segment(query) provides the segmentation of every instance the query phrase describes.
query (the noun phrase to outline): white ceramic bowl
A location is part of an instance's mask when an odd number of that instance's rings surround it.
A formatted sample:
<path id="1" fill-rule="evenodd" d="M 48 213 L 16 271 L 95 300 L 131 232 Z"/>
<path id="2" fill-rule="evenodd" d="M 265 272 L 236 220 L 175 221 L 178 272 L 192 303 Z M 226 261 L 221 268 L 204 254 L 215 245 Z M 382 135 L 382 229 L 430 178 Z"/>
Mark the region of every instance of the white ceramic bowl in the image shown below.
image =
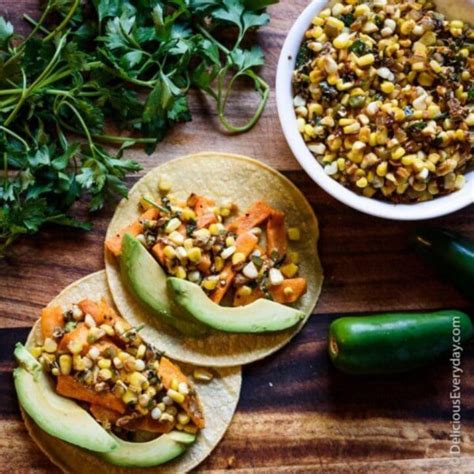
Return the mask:
<path id="1" fill-rule="evenodd" d="M 336 199 L 353 208 L 368 214 L 384 218 L 402 220 L 419 220 L 437 217 L 448 214 L 474 203 L 474 170 L 466 175 L 466 183 L 462 189 L 454 193 L 425 202 L 410 204 L 394 204 L 361 196 L 344 187 L 335 180 L 327 175 L 307 147 L 297 128 L 296 116 L 293 105 L 292 76 L 298 51 L 303 40 L 304 34 L 311 23 L 312 18 L 327 6 L 327 0 L 315 0 L 309 4 L 298 18 L 289 32 L 282 49 L 278 64 L 276 82 L 276 95 L 279 118 L 287 141 L 294 155 L 303 168 L 316 183 Z"/>

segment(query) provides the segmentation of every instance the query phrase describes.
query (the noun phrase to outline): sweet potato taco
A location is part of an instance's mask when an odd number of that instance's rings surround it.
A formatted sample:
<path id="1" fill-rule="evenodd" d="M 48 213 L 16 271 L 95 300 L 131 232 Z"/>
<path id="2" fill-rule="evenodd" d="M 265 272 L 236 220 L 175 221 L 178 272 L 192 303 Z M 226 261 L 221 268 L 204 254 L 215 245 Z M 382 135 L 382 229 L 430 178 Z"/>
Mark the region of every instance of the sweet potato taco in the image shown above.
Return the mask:
<path id="1" fill-rule="evenodd" d="M 107 232 L 105 244 L 106 272 L 110 289 L 117 307 L 133 325 L 145 325 L 140 335 L 176 360 L 197 365 L 219 367 L 245 364 L 262 358 L 282 347 L 301 329 L 316 304 L 323 280 L 322 269 L 317 252 L 318 226 L 313 210 L 299 190 L 283 175 L 255 160 L 241 156 L 222 153 L 201 153 L 172 160 L 154 169 L 137 182 L 126 199 L 119 204 Z"/>
<path id="2" fill-rule="evenodd" d="M 141 338 L 140 329 L 132 326 L 117 313 L 107 286 L 105 272 L 101 271 L 84 278 L 66 288 L 42 311 L 40 320 L 34 326 L 25 345 L 18 344 L 14 352 L 20 366 L 14 371 L 14 380 L 24 421 L 32 438 L 53 462 L 67 472 L 94 473 L 187 472 L 204 460 L 221 439 L 230 423 L 238 401 L 241 383 L 240 367 L 208 370 L 175 363 Z"/>

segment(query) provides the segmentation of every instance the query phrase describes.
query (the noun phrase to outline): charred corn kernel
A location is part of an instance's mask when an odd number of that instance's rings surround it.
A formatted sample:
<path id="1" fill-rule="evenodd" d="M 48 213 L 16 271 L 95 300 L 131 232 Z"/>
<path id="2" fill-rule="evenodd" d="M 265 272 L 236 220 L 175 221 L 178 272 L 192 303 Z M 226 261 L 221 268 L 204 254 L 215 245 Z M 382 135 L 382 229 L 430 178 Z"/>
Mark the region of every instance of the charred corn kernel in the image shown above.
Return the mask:
<path id="1" fill-rule="evenodd" d="M 308 110 L 310 118 L 311 118 L 315 115 L 322 115 L 323 111 L 323 108 L 321 104 L 317 103 L 313 103 L 308 106 Z"/>
<path id="2" fill-rule="evenodd" d="M 429 87 L 432 85 L 434 81 L 434 77 L 427 73 L 423 72 L 424 73 L 420 73 L 418 77 L 418 83 L 421 85 L 425 87 Z"/>
<path id="3" fill-rule="evenodd" d="M 46 352 L 51 353 L 57 352 L 56 351 L 58 347 L 57 343 L 51 338 L 47 337 L 49 338 L 46 338 L 43 346 L 43 350 Z"/>
<path id="4" fill-rule="evenodd" d="M 77 354 L 76 353 L 73 357 L 73 366 L 74 370 L 79 371 L 84 371 L 86 368 L 86 366 L 83 358 Z"/>
<path id="5" fill-rule="evenodd" d="M 336 73 L 332 73 L 334 74 L 329 74 L 327 78 L 327 81 L 329 85 L 336 85 L 340 79 L 339 75 Z"/>
<path id="6" fill-rule="evenodd" d="M 395 88 L 393 83 L 386 81 L 384 81 L 381 85 L 380 87 L 383 92 L 387 94 L 391 94 L 394 90 Z"/>
<path id="7" fill-rule="evenodd" d="M 128 390 L 123 394 L 122 399 L 122 401 L 127 405 L 136 404 L 138 400 L 137 394 L 130 390 Z"/>
<path id="8" fill-rule="evenodd" d="M 184 395 L 188 395 L 189 393 L 189 388 L 188 384 L 184 382 L 180 382 L 178 385 L 178 392 Z"/>
<path id="9" fill-rule="evenodd" d="M 455 131 L 455 139 L 461 141 L 463 141 L 465 137 L 465 133 L 464 130 L 460 129 L 459 129 Z"/>
<path id="10" fill-rule="evenodd" d="M 36 346 L 30 349 L 30 351 L 31 355 L 35 358 L 37 358 L 41 355 L 43 350 L 42 347 L 38 346 Z"/>
<path id="11" fill-rule="evenodd" d="M 179 279 L 186 279 L 187 274 L 185 268 L 181 266 L 178 266 L 176 269 L 175 277 Z"/>
<path id="12" fill-rule="evenodd" d="M 98 375 L 99 378 L 104 381 L 108 380 L 112 378 L 112 374 L 111 370 L 110 370 L 106 368 L 99 370 Z"/>
<path id="13" fill-rule="evenodd" d="M 358 66 L 363 67 L 374 64 L 375 58 L 373 54 L 370 53 L 359 57 L 357 57 L 356 62 Z"/>
<path id="14" fill-rule="evenodd" d="M 165 227 L 165 231 L 167 234 L 171 234 L 172 232 L 177 230 L 181 225 L 181 221 L 177 217 L 173 217 L 175 218 L 170 219 L 166 225 Z"/>
<path id="15" fill-rule="evenodd" d="M 216 256 L 214 260 L 214 267 L 217 272 L 219 272 L 223 269 L 224 265 L 224 261 L 221 257 L 217 256 Z"/>
<path id="16" fill-rule="evenodd" d="M 227 247 L 229 247 L 235 245 L 235 238 L 233 236 L 229 236 L 225 239 L 225 243 Z"/>
<path id="17" fill-rule="evenodd" d="M 201 259 L 202 257 L 202 253 L 200 248 L 198 247 L 193 247 L 187 251 L 187 255 L 190 261 L 194 263 L 198 263 Z"/>
<path id="18" fill-rule="evenodd" d="M 193 374 L 194 379 L 199 381 L 203 381 L 207 382 L 212 380 L 213 378 L 213 374 L 207 370 L 206 370 L 202 368 L 196 368 L 198 369 L 194 369 Z"/>
<path id="19" fill-rule="evenodd" d="M 234 265 L 238 265 L 245 262 L 246 258 L 246 256 L 245 254 L 240 252 L 237 252 L 233 254 L 232 259 L 232 264 Z"/>
<path id="20" fill-rule="evenodd" d="M 339 171 L 344 171 L 346 167 L 345 164 L 345 159 L 343 158 L 338 158 L 337 161 L 337 167 Z M 296 263 L 295 261 L 294 263 Z"/>
<path id="21" fill-rule="evenodd" d="M 189 208 L 185 208 L 182 212 L 181 217 L 186 221 L 192 220 L 196 220 L 196 214 L 193 210 Z"/>
<path id="22" fill-rule="evenodd" d="M 442 67 L 436 60 L 431 60 L 429 64 L 432 70 L 437 74 L 441 72 L 443 68 Z"/>
<path id="23" fill-rule="evenodd" d="M 100 359 L 97 364 L 99 368 L 103 369 L 107 369 L 111 367 L 111 360 L 109 359 Z"/>
<path id="24" fill-rule="evenodd" d="M 165 256 L 169 259 L 174 259 L 176 256 L 176 252 L 174 248 L 172 246 L 168 245 L 164 247 L 163 252 Z"/>
<path id="25" fill-rule="evenodd" d="M 337 49 L 343 49 L 347 48 L 350 44 L 351 43 L 350 38 L 350 34 L 344 31 L 338 35 L 334 40 L 333 42 L 333 46 Z"/>
<path id="26" fill-rule="evenodd" d="M 170 385 L 171 389 L 175 390 L 179 390 L 178 389 L 179 382 L 178 379 L 174 377 L 173 379 L 172 377 L 171 383 Z"/>
<path id="27" fill-rule="evenodd" d="M 379 164 L 376 169 L 376 174 L 381 177 L 384 177 L 387 173 L 387 169 L 388 167 L 387 162 L 383 162 Z"/>
<path id="28" fill-rule="evenodd" d="M 169 389 L 167 392 L 167 396 L 177 403 L 181 404 L 184 402 L 185 398 L 185 396 L 177 391 L 172 389 Z"/>
<path id="29" fill-rule="evenodd" d="M 290 264 L 283 265 L 280 269 L 281 273 L 287 278 L 293 278 L 297 273 L 299 269 L 297 265 L 293 263 L 288 263 Z"/>
<path id="30" fill-rule="evenodd" d="M 365 188 L 368 184 L 368 182 L 366 178 L 364 177 L 362 177 L 356 181 L 356 186 L 360 188 Z"/>
<path id="31" fill-rule="evenodd" d="M 294 294 L 294 290 L 290 287 L 285 287 L 283 291 L 284 295 L 288 297 L 292 296 Z"/>
<path id="32" fill-rule="evenodd" d="M 137 371 L 136 371 L 129 374 L 128 379 L 129 383 L 133 386 L 139 388 L 141 388 L 143 384 L 147 381 L 147 378 L 141 373 Z"/>
<path id="33" fill-rule="evenodd" d="M 339 31 L 342 31 L 345 25 L 344 24 L 342 21 L 334 17 L 330 16 L 326 21 L 326 25 L 327 25 L 334 28 Z"/>
<path id="34" fill-rule="evenodd" d="M 398 160 L 402 158 L 405 154 L 406 152 L 404 148 L 402 147 L 397 147 L 396 149 L 392 151 L 391 156 L 393 160 Z"/>
<path id="35" fill-rule="evenodd" d="M 187 425 L 190 421 L 190 417 L 185 413 L 182 412 L 178 414 L 177 419 L 179 424 L 185 426 L 183 425 Z"/>
<path id="36" fill-rule="evenodd" d="M 77 340 L 73 340 L 69 342 L 67 346 L 68 350 L 73 354 L 79 354 L 83 349 L 83 344 L 77 341 Z"/>
<path id="37" fill-rule="evenodd" d="M 245 285 L 243 285 L 237 289 L 237 295 L 242 297 L 244 296 L 248 296 L 252 294 L 252 290 L 249 286 Z"/>
<path id="38" fill-rule="evenodd" d="M 211 279 L 207 278 L 203 280 L 202 285 L 206 290 L 211 291 L 215 289 L 217 287 L 218 281 L 217 279 Z"/>
<path id="39" fill-rule="evenodd" d="M 173 423 L 174 421 L 174 416 L 168 413 L 164 413 L 160 416 L 159 421 L 162 422 L 166 422 Z"/>
<path id="40" fill-rule="evenodd" d="M 289 240 L 294 241 L 299 241 L 300 239 L 300 229 L 297 227 L 290 227 L 287 232 Z"/>
<path id="41" fill-rule="evenodd" d="M 400 33 L 404 35 L 409 35 L 413 30 L 416 24 L 415 23 L 413 20 L 409 20 L 403 22 L 400 27 Z"/>
<path id="42" fill-rule="evenodd" d="M 465 121 L 466 125 L 468 125 L 470 127 L 474 126 L 474 113 L 470 113 L 466 118 Z"/>
<path id="43" fill-rule="evenodd" d="M 113 336 L 115 335 L 115 331 L 114 331 L 113 327 L 107 324 L 103 324 L 99 327 L 109 336 Z"/>
<path id="44" fill-rule="evenodd" d="M 59 366 L 60 370 L 63 375 L 68 375 L 71 373 L 72 367 L 72 358 L 71 356 L 66 354 L 62 354 L 59 358 Z"/>
<path id="45" fill-rule="evenodd" d="M 406 155 L 401 158 L 401 161 L 404 166 L 411 166 L 414 162 L 415 157 L 416 159 L 416 155 L 412 154 L 408 155 Z"/>
<path id="46" fill-rule="evenodd" d="M 370 12 L 370 7 L 366 4 L 360 4 L 362 5 L 357 5 L 354 12 L 357 17 L 365 15 L 368 15 Z"/>
<path id="47" fill-rule="evenodd" d="M 159 181 L 158 188 L 161 193 L 168 193 L 171 189 L 172 185 L 171 182 L 164 177 L 162 177 Z"/>
<path id="48" fill-rule="evenodd" d="M 360 124 L 357 122 L 354 123 L 350 125 L 348 125 L 343 128 L 344 133 L 347 134 L 351 134 L 358 133 L 360 129 Z"/>

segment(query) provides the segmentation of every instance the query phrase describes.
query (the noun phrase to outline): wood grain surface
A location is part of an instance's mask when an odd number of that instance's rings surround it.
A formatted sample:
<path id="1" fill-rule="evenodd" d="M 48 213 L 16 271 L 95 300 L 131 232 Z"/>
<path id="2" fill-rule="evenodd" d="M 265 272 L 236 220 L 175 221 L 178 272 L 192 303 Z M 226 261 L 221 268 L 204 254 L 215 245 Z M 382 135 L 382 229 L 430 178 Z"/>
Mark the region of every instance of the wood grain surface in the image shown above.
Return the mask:
<path id="1" fill-rule="evenodd" d="M 176 127 L 150 158 L 137 149 L 132 152 L 147 170 L 167 160 L 188 153 L 212 149 L 250 155 L 281 170 L 305 193 L 319 218 L 321 230 L 320 253 L 326 276 L 324 288 L 314 316 L 292 343 L 277 354 L 244 370 L 244 382 L 237 414 L 225 438 L 199 470 L 216 473 L 231 468 L 238 472 L 392 473 L 415 472 L 474 472 L 474 342 L 467 344 L 463 354 L 462 399 L 462 459 L 457 463 L 449 455 L 451 369 L 448 361 L 422 371 L 389 377 L 353 378 L 338 373 L 330 366 L 326 352 L 326 335 L 330 321 L 341 314 L 397 310 L 433 309 L 454 307 L 473 311 L 467 301 L 410 249 L 406 239 L 418 224 L 387 221 L 367 216 L 343 206 L 319 189 L 303 172 L 287 147 L 278 122 L 274 92 L 257 127 L 245 135 L 233 136 L 218 131 L 213 107 L 196 94 L 192 98 L 193 122 Z M 112 212 L 110 208 L 96 215 L 94 229 L 90 234 L 50 227 L 33 239 L 24 239 L 17 246 L 13 257 L 0 263 L 0 418 L 0 472 L 52 473 L 57 471 L 29 439 L 20 420 L 11 375 L 13 364 L 11 354 L 14 343 L 25 338 L 40 309 L 67 284 L 103 266 L 102 242 Z M 259 34 L 268 59 L 263 74 L 273 88 L 278 54 L 288 29 L 307 2 L 302 0 L 283 0 L 271 9 L 272 23 Z M 0 12 L 21 28 L 21 12 L 38 15 L 38 0 L 0 0 Z M 474 236 L 473 206 L 450 216 L 428 222 Z M 245 99 L 235 98 L 228 108 L 237 122 L 253 104 L 250 93 Z M 138 177 L 129 177 L 128 184 L 132 185 Z"/>

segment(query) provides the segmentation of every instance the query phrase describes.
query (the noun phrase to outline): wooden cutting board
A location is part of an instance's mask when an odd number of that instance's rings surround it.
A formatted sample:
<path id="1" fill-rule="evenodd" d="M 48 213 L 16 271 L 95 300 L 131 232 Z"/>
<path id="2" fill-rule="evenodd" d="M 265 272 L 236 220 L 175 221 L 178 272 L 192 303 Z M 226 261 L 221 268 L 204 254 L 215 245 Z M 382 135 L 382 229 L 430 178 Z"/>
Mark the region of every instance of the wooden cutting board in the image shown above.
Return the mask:
<path id="1" fill-rule="evenodd" d="M 405 375 L 355 378 L 337 373 L 329 363 L 326 351 L 328 325 L 336 317 L 344 314 L 399 310 L 430 310 L 453 307 L 472 310 L 468 303 L 409 248 L 407 237 L 417 224 L 387 221 L 367 216 L 343 206 L 319 189 L 302 171 L 287 146 L 279 126 L 274 93 L 258 126 L 243 136 L 230 136 L 218 130 L 213 106 L 197 93 L 192 99 L 193 122 L 175 128 L 152 157 L 147 157 L 138 150 L 132 152 L 146 171 L 167 160 L 184 154 L 211 149 L 239 153 L 254 157 L 282 171 L 305 193 L 318 216 L 321 229 L 320 251 L 326 278 L 321 298 L 309 323 L 293 342 L 274 356 L 245 368 L 242 395 L 236 416 L 225 438 L 199 470 L 213 472 L 231 468 L 239 472 L 319 472 L 324 473 L 361 472 L 474 472 L 474 342 L 465 346 L 462 365 L 462 461 L 456 466 L 450 457 L 451 410 L 450 406 L 451 372 L 449 362 Z M 15 257 L 0 263 L 0 456 L 3 460 L 0 472 L 22 472 L 49 473 L 57 471 L 30 440 L 20 420 L 11 377 L 13 345 L 17 340 L 23 341 L 42 307 L 67 284 L 103 266 L 102 242 L 112 212 L 110 208 L 96 216 L 94 230 L 86 234 L 55 228 L 46 229 L 33 239 L 25 239 L 15 247 Z M 259 33 L 268 60 L 262 74 L 273 87 L 279 52 L 288 29 L 308 2 L 301 0 L 282 0 L 280 4 L 270 8 L 273 22 Z M 37 17 L 38 0 L 1 0 L 0 12 L 20 28 L 23 11 Z M 474 236 L 474 215 L 472 206 L 450 216 L 428 222 Z M 254 104 L 250 95 L 244 100 L 239 96 L 228 105 L 232 118 L 238 121 Z M 132 185 L 138 177 L 130 177 L 127 184 Z"/>

